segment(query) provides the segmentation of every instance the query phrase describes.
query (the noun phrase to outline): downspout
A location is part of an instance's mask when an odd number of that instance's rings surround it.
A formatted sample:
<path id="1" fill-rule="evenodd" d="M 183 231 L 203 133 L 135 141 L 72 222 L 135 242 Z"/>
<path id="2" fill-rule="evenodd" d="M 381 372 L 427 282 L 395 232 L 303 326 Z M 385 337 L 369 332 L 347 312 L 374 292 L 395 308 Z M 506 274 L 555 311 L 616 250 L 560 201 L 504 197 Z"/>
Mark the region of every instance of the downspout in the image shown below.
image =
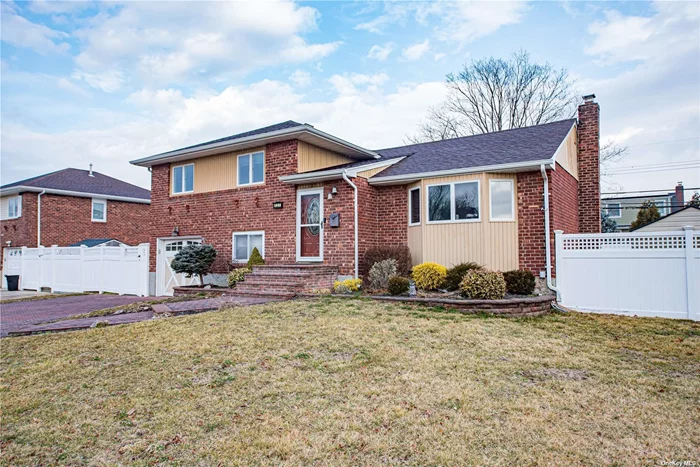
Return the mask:
<path id="1" fill-rule="evenodd" d="M 544 209 L 546 253 L 546 275 L 547 287 L 559 296 L 559 290 L 553 285 L 552 280 L 551 247 L 550 242 L 550 228 L 549 205 L 549 194 L 548 177 L 546 173 L 545 165 L 542 163 L 540 167 L 544 184 Z"/>
<path id="2" fill-rule="evenodd" d="M 45 195 L 45 190 L 43 190 L 38 194 L 37 199 L 37 247 L 41 246 L 41 197 L 44 193 Z"/>
<path id="3" fill-rule="evenodd" d="M 358 261 L 358 199 L 358 195 L 357 186 L 351 181 L 347 175 L 347 171 L 343 171 L 342 178 L 353 188 L 354 192 L 354 277 L 358 279 L 358 268 L 359 270 Z"/>

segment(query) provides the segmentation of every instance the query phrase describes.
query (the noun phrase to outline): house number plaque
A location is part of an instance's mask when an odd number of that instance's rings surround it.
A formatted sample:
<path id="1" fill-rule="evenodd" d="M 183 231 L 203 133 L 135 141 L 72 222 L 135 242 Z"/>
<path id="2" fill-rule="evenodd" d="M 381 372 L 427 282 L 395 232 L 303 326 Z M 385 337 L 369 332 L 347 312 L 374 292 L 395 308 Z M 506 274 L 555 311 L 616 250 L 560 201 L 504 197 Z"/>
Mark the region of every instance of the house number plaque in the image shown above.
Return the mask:
<path id="1" fill-rule="evenodd" d="M 274 203 L 273 201 L 273 209 L 282 209 L 283 207 L 283 202 L 279 201 L 275 201 Z"/>

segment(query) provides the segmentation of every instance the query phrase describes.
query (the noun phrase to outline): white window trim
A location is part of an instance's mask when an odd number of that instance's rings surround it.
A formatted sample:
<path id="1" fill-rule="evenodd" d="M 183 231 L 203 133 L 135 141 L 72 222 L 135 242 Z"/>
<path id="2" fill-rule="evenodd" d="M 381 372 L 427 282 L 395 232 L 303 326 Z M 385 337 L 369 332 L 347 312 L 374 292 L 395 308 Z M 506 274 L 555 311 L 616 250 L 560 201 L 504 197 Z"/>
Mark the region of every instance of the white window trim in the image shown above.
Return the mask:
<path id="1" fill-rule="evenodd" d="M 8 219 L 6 220 L 16 219 L 20 218 L 22 214 L 22 197 L 23 196 L 19 195 L 14 197 L 8 198 L 7 204 L 7 208 L 8 210 L 3 217 L 3 220 Z M 18 200 L 17 211 L 17 215 L 15 216 L 9 216 L 9 209 L 10 201 L 12 200 L 14 199 Z"/>
<path id="2" fill-rule="evenodd" d="M 611 219 L 618 219 L 622 217 L 622 204 L 620 203 L 606 203 L 605 208 L 608 215 Z M 612 209 L 617 209 L 619 215 L 615 216 L 610 215 L 610 207 L 611 205 L 615 205 L 618 207 Z"/>
<path id="3" fill-rule="evenodd" d="M 178 195 L 189 194 L 194 192 L 194 188 L 195 182 L 194 180 L 195 176 L 195 170 L 194 163 L 187 163 L 189 164 L 184 164 L 172 166 L 171 187 L 171 195 Z M 183 191 L 179 192 L 175 192 L 175 168 L 182 167 L 182 185 Z M 193 176 L 192 190 L 185 190 L 186 185 L 185 180 L 185 168 L 192 165 L 192 172 Z"/>
<path id="4" fill-rule="evenodd" d="M 266 179 L 265 175 L 266 159 L 264 150 L 260 151 L 255 151 L 250 153 L 240 154 L 237 156 L 236 165 L 236 180 L 237 186 L 242 187 L 249 186 L 260 185 L 264 184 Z M 253 176 L 253 165 L 252 156 L 259 153 L 263 153 L 263 180 L 259 182 L 252 182 Z M 239 183 L 240 157 L 250 156 L 249 171 L 249 183 L 243 184 Z"/>
<path id="5" fill-rule="evenodd" d="M 431 184 L 426 186 L 426 224 L 437 224 L 460 223 L 466 223 L 481 222 L 481 188 L 479 179 L 467 180 L 452 182 L 439 183 Z M 462 219 L 456 220 L 455 217 L 456 206 L 455 199 L 455 192 L 454 185 L 459 184 L 464 184 L 467 183 L 477 183 L 478 202 L 477 208 L 479 213 L 477 218 L 473 219 Z M 430 221 L 429 209 L 430 203 L 429 199 L 430 195 L 430 187 L 435 186 L 442 186 L 446 185 L 450 186 L 451 220 Z"/>
<path id="6" fill-rule="evenodd" d="M 105 223 L 107 222 L 107 201 L 108 200 L 104 199 L 93 198 L 92 200 L 91 207 L 91 218 L 92 222 L 96 222 Z M 104 206 L 103 214 L 104 212 L 104 218 L 102 219 L 98 219 L 94 218 L 94 207 L 95 203 L 102 203 Z"/>
<path id="7" fill-rule="evenodd" d="M 489 179 L 489 218 L 490 222 L 515 222 L 515 188 L 513 179 Z M 511 189 L 511 212 L 509 218 L 499 218 L 497 219 L 493 217 L 492 209 L 493 205 L 492 188 L 492 182 L 509 182 Z"/>
<path id="8" fill-rule="evenodd" d="M 242 263 L 247 263 L 250 256 L 244 260 L 236 259 L 235 254 L 235 237 L 245 235 L 249 236 L 254 235 L 262 235 L 262 251 L 260 251 L 261 256 L 265 259 L 265 230 L 262 231 L 255 231 L 233 232 L 232 235 L 232 262 L 241 264 Z M 250 237 L 248 240 L 248 247 L 250 250 Z M 252 248 L 250 251 L 252 252 Z"/>
<path id="9" fill-rule="evenodd" d="M 417 186 L 409 189 L 408 194 L 408 226 L 417 226 L 421 225 L 423 218 L 422 206 L 421 199 L 422 201 L 421 191 L 421 187 Z M 416 190 L 419 191 L 419 197 L 418 201 L 419 207 L 419 222 L 415 223 L 411 223 L 412 205 L 412 198 L 411 193 Z"/>

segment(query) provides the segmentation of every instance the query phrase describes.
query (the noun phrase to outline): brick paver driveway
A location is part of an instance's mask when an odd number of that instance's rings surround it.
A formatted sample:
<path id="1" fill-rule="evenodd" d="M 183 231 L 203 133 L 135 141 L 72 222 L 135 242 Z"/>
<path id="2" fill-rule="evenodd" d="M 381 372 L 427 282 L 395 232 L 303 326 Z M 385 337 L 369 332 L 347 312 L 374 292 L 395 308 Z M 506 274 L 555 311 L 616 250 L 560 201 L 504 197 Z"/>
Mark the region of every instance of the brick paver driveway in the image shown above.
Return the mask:
<path id="1" fill-rule="evenodd" d="M 0 304 L 0 337 L 5 337 L 10 332 L 28 325 L 48 322 L 102 309 L 125 305 L 141 301 L 152 300 L 153 297 L 119 296 L 110 295 L 83 295 L 21 302 Z"/>

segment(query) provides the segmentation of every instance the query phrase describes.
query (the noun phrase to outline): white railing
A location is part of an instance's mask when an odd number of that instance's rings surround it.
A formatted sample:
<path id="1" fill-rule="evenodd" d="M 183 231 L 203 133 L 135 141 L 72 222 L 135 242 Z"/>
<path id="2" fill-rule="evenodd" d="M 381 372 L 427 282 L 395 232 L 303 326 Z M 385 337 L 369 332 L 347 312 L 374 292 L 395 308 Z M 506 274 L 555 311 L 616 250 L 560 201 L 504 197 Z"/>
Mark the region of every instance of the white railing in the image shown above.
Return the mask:
<path id="1" fill-rule="evenodd" d="M 147 296 L 149 289 L 149 244 L 145 243 L 135 247 L 120 246 L 116 247 L 101 246 L 90 248 L 84 247 L 47 247 L 29 248 L 23 247 L 21 255 L 12 261 L 19 261 L 20 289 L 38 290 L 49 287 L 53 292 L 106 292 L 131 295 Z"/>
<path id="2" fill-rule="evenodd" d="M 700 320 L 700 233 L 694 232 L 692 227 L 685 227 L 684 231 L 643 233 L 591 234 L 565 234 L 561 231 L 555 231 L 556 253 L 556 283 L 559 290 L 559 301 L 563 306 L 582 311 Z"/>

